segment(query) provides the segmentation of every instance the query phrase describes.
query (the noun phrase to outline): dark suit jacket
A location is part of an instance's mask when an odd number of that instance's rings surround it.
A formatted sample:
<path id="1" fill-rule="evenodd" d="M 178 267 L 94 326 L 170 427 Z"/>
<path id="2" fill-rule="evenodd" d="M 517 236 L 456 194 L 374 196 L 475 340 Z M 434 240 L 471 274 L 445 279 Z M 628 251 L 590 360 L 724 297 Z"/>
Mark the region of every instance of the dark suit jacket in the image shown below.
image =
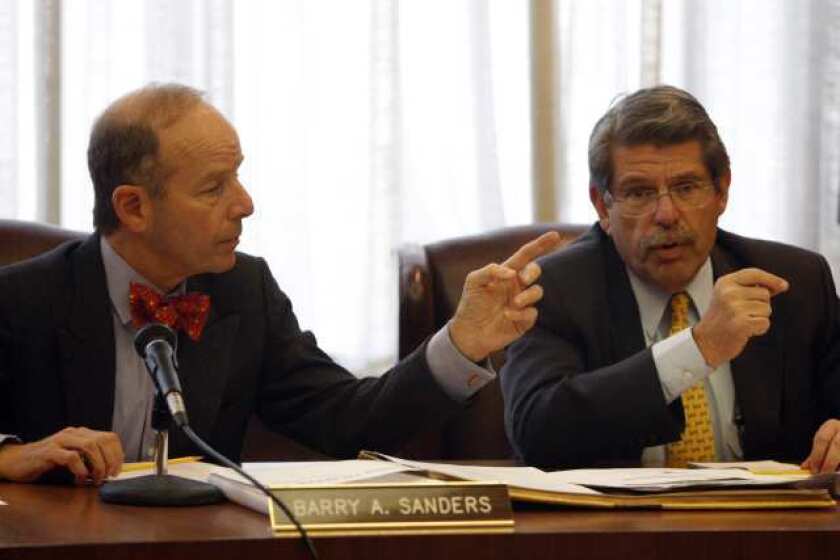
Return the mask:
<path id="1" fill-rule="evenodd" d="M 393 450 L 421 427 L 425 428 L 459 405 L 446 396 L 428 371 L 424 345 L 381 378 L 357 379 L 320 351 L 312 334 L 300 331 L 289 299 L 280 291 L 263 260 L 240 254 L 235 267 L 227 273 L 202 275 L 188 280 L 187 289 L 205 292 L 211 296 L 211 312 L 201 340 L 196 343 L 179 333 L 178 358 L 185 399 L 194 430 L 227 456 L 238 460 L 248 417 L 255 411 L 268 426 L 335 457 L 351 457 L 361 448 Z M 0 433 L 18 434 L 26 441 L 35 441 L 68 426 L 83 426 L 99 430 L 111 430 L 115 384 L 115 351 L 112 315 L 98 238 L 95 234 L 83 242 L 70 242 L 32 260 L 0 269 Z M 171 451 L 172 455 L 194 452 L 184 435 L 172 430 Z"/>
<path id="2" fill-rule="evenodd" d="M 678 440 L 685 424 L 680 398 L 667 407 L 650 350 L 646 348 L 638 308 L 624 265 L 610 238 L 596 225 L 577 242 L 541 260 L 543 294 L 537 326 L 510 347 L 500 380 L 505 402 L 506 428 L 514 446 L 528 464 L 546 467 L 638 462 L 643 448 Z M 789 280 L 790 290 L 772 299 L 772 326 L 766 335 L 752 338 L 742 353 L 730 363 L 740 412 L 742 445 L 746 458 L 804 459 L 809 452 L 814 431 L 828 417 L 840 417 L 840 353 L 837 294 L 826 261 L 818 254 L 773 242 L 751 240 L 719 230 L 711 255 L 715 279 L 744 267 L 758 267 Z"/>

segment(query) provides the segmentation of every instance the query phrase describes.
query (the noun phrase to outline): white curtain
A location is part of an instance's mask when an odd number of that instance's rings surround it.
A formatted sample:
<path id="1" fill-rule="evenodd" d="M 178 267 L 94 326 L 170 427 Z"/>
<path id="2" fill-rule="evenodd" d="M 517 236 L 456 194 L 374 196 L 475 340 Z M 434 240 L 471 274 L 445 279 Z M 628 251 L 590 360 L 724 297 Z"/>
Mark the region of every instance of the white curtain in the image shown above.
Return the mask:
<path id="1" fill-rule="evenodd" d="M 258 212 L 247 221 L 242 249 L 266 257 L 283 289 L 291 296 L 301 321 L 337 359 L 358 370 L 377 369 L 393 359 L 396 339 L 395 248 L 405 242 L 421 242 L 530 221 L 532 214 L 528 2 L 467 0 L 287 0 L 234 2 L 230 0 L 0 0 L 0 216 L 55 221 L 72 228 L 89 229 L 92 195 L 84 158 L 91 120 L 114 98 L 149 81 L 179 81 L 201 88 L 238 128 L 246 157 L 242 175 L 255 200 Z M 781 0 L 554 0 L 556 208 L 547 213 L 564 222 L 591 222 L 595 217 L 588 200 L 587 141 L 591 127 L 618 93 L 661 82 L 684 87 L 697 95 L 718 125 L 733 161 L 731 200 L 721 225 L 742 234 L 794 243 L 823 252 L 840 273 L 840 0 L 793 2 Z"/>
<path id="2" fill-rule="evenodd" d="M 555 114 L 558 134 L 557 175 L 557 214 L 561 222 L 586 223 L 594 221 L 595 215 L 589 201 L 587 152 L 588 138 L 592 127 L 618 93 L 632 91 L 642 86 L 642 2 L 618 0 L 557 0 L 556 50 L 558 84 L 556 88 L 557 110 Z"/>
<path id="3" fill-rule="evenodd" d="M 653 83 L 667 83 L 688 89 L 702 101 L 717 125 L 731 156 L 733 177 L 729 206 L 721 221 L 721 226 L 745 235 L 783 241 L 820 251 L 828 257 L 836 278 L 840 278 L 840 238 L 838 194 L 840 176 L 840 1 L 793 2 L 785 0 L 636 0 L 557 0 L 559 88 L 558 136 L 564 148 L 558 160 L 558 215 L 566 221 L 592 221 L 596 217 L 588 201 L 586 145 L 591 127 L 615 94 Z"/>
<path id="4" fill-rule="evenodd" d="M 0 7 L 0 85 L 0 122 L 4 123 L 5 132 L 0 133 L 0 206 L 6 214 L 16 215 L 18 211 L 17 192 L 18 177 L 17 162 L 18 158 L 17 141 L 18 116 L 17 111 L 17 92 L 13 85 L 18 72 L 18 52 L 17 5 L 11 2 L 1 2 Z"/>
<path id="5" fill-rule="evenodd" d="M 246 221 L 241 250 L 266 257 L 281 287 L 289 294 L 304 328 L 313 329 L 325 350 L 357 372 L 378 371 L 394 359 L 396 348 L 396 247 L 405 242 L 423 242 L 531 220 L 527 3 L 468 0 L 285 0 L 234 2 L 230 0 L 0 0 L 0 121 L 5 123 L 0 130 L 0 216 L 61 222 L 66 227 L 90 230 L 93 197 L 86 167 L 86 140 L 93 119 L 113 99 L 150 81 L 178 81 L 203 89 L 238 129 L 246 158 L 240 174 L 256 203 L 256 214 Z"/>

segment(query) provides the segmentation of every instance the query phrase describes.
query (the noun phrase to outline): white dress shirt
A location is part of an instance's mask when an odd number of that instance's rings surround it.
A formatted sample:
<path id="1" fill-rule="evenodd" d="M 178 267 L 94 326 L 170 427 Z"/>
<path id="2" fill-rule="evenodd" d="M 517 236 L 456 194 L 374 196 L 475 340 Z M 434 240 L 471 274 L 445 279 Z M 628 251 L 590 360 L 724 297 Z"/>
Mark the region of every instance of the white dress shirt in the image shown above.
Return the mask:
<path id="1" fill-rule="evenodd" d="M 651 348 L 666 403 L 670 404 L 695 383 L 702 382 L 706 391 L 714 434 L 717 459 L 722 461 L 737 460 L 743 456 L 739 437 L 734 385 L 729 361 L 724 363 L 714 370 L 707 365 L 694 340 L 691 328 L 669 337 L 670 315 L 669 303 L 671 295 L 641 280 L 631 270 L 627 270 L 638 307 L 646 344 Z M 689 313 L 690 324 L 695 325 L 708 309 L 712 298 L 714 281 L 711 260 L 707 259 L 685 290 L 693 301 Z M 641 463 L 645 466 L 661 466 L 665 464 L 665 446 L 645 448 Z"/>

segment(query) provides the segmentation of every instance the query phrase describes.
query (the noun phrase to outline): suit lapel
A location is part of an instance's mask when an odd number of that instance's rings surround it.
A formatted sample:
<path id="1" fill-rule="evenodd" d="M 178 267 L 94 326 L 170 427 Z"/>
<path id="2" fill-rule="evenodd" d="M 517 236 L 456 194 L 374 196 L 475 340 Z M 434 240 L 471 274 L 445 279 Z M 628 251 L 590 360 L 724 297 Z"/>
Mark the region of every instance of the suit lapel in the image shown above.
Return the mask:
<path id="1" fill-rule="evenodd" d="M 780 429 L 784 358 L 779 341 L 784 338 L 784 325 L 771 320 L 771 328 L 765 335 L 751 338 L 740 355 L 731 361 L 731 370 L 736 393 L 736 400 L 741 421 L 735 420 L 739 424 L 743 449 L 746 457 L 753 457 L 766 454 L 771 449 Z M 711 254 L 715 280 L 742 267 L 733 255 L 722 248 L 720 244 L 716 244 Z"/>
<path id="2" fill-rule="evenodd" d="M 113 323 L 98 235 L 92 235 L 70 256 L 73 292 L 70 296 L 66 326 L 58 330 L 61 376 L 63 382 L 68 425 L 84 426 L 98 430 L 111 430 L 115 384 L 115 356 Z"/>
<path id="3" fill-rule="evenodd" d="M 209 439 L 217 419 L 219 409 L 232 369 L 232 351 L 239 323 L 239 315 L 218 310 L 211 290 L 203 286 L 190 287 L 188 282 L 188 289 L 195 289 L 211 295 L 211 312 L 201 338 L 197 343 L 193 341 L 183 333 L 178 333 L 178 349 L 177 354 L 179 374 L 191 426 L 196 433 L 204 439 Z M 175 456 L 190 452 L 193 447 L 179 430 L 171 430 L 170 455 Z"/>
<path id="4" fill-rule="evenodd" d="M 105 431 L 112 429 L 115 388 L 115 348 L 112 313 L 98 235 L 92 235 L 70 256 L 73 293 L 69 295 L 65 326 L 58 329 L 57 336 L 60 355 L 61 378 L 64 386 L 67 425 L 77 425 Z M 191 424 L 197 434 L 210 436 L 231 370 L 232 349 L 239 322 L 239 314 L 217 310 L 217 305 L 211 301 L 211 312 L 200 341 L 196 343 L 179 332 L 178 353 L 179 371 Z M 191 449 L 180 430 L 171 430 L 171 457 Z M 212 286 L 203 281 L 196 289 L 212 294 Z"/>
<path id="5" fill-rule="evenodd" d="M 609 323 L 610 327 L 610 339 L 612 343 L 612 363 L 619 361 L 639 352 L 645 348 L 645 343 L 638 306 L 625 267 L 610 238 L 598 228 L 598 234 L 603 236 L 602 245 L 604 252 L 606 279 L 606 287 L 608 306 L 611 315 Z"/>

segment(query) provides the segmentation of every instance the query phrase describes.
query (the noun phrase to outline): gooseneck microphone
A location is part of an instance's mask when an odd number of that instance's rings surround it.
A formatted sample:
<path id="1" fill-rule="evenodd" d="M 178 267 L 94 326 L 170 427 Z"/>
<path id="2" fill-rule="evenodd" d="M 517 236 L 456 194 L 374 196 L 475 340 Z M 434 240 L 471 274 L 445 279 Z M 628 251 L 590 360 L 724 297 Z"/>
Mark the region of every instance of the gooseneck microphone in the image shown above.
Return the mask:
<path id="1" fill-rule="evenodd" d="M 282 501 L 257 480 L 202 440 L 190 427 L 178 374 L 178 365 L 175 351 L 177 339 L 176 333 L 168 326 L 158 323 L 152 323 L 142 328 L 135 336 L 134 343 L 138 355 L 143 359 L 157 390 L 152 422 L 156 435 L 155 460 L 156 471 L 154 475 L 109 482 L 100 489 L 100 497 L 105 502 L 134 505 L 175 506 L 212 504 L 225 499 L 219 489 L 209 484 L 167 474 L 168 438 L 168 429 L 172 420 L 195 445 L 212 458 L 240 474 L 271 499 L 297 528 L 312 558 L 318 560 L 318 555 L 311 540 L 297 518 Z"/>
<path id="2" fill-rule="evenodd" d="M 181 428 L 189 424 L 177 370 L 177 366 L 174 348 L 176 347 L 176 334 L 172 329 L 160 323 L 151 323 L 142 328 L 135 336 L 134 343 L 136 351 L 144 361 L 160 396 L 164 399 L 174 422 Z"/>

